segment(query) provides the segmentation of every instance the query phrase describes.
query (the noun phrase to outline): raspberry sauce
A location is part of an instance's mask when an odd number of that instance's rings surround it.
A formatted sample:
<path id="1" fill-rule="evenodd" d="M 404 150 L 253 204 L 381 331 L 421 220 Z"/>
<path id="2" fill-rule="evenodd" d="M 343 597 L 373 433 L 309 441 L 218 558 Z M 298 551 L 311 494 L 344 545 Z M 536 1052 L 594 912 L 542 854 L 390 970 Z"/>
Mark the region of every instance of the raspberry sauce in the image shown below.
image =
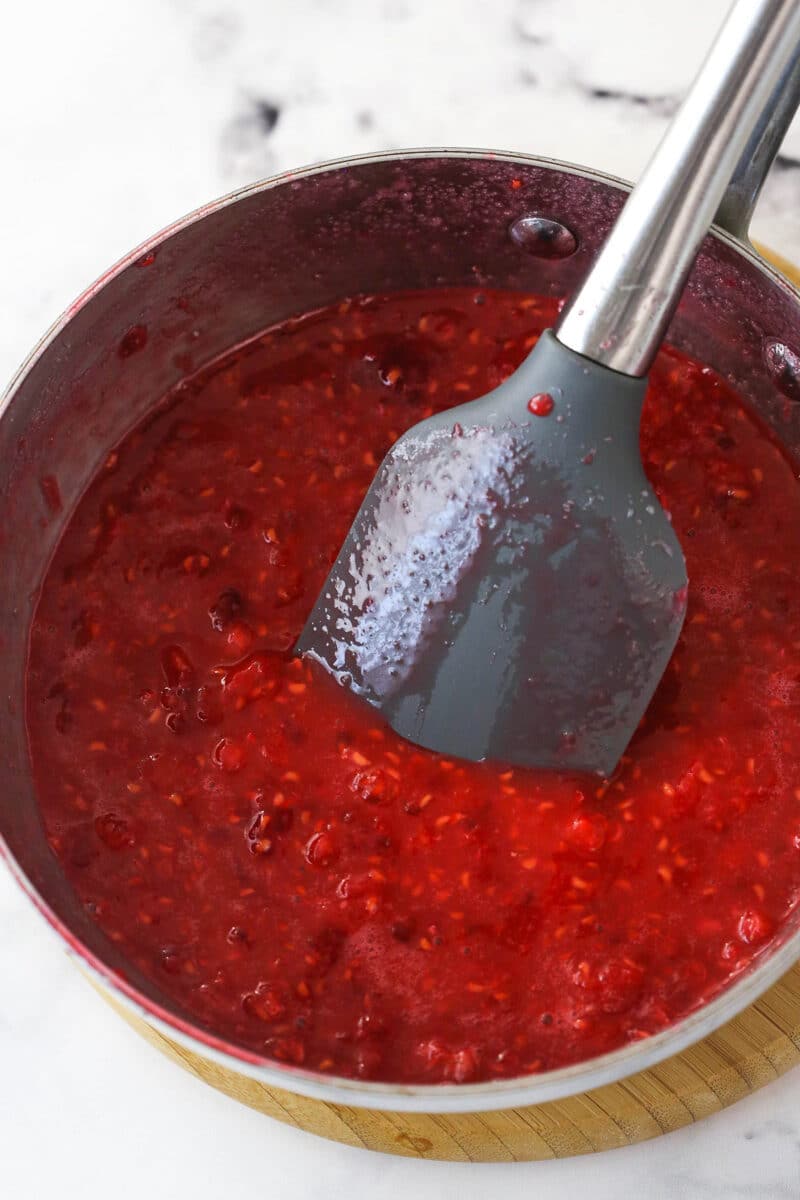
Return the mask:
<path id="1" fill-rule="evenodd" d="M 718 993 L 768 945 L 800 900 L 800 607 L 800 496 L 793 466 L 741 400 L 711 371 L 667 350 L 654 367 L 641 432 L 646 470 L 682 541 L 691 579 L 686 625 L 668 671 L 620 767 L 609 781 L 448 760 L 404 742 L 322 671 L 292 657 L 292 647 L 383 454 L 405 428 L 447 405 L 472 399 L 499 385 L 556 315 L 552 301 L 462 289 L 357 299 L 287 322 L 181 384 L 110 456 L 76 508 L 45 578 L 31 637 L 28 688 L 29 744 L 49 842 L 78 895 L 111 939 L 198 1024 L 268 1057 L 334 1074 L 401 1082 L 460 1082 L 513 1076 L 580 1061 L 662 1029 Z M 546 417 L 547 397 L 534 397 L 535 411 Z"/>

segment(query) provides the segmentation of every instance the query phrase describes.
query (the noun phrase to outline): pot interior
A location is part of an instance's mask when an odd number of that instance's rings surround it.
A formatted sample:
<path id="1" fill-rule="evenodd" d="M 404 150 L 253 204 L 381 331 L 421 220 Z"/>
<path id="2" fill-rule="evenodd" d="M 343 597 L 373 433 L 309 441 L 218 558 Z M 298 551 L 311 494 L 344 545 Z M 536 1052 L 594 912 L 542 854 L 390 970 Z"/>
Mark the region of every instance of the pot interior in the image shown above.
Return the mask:
<path id="1" fill-rule="evenodd" d="M 174 1004 L 122 961 L 115 947 L 79 906 L 44 838 L 29 769 L 24 723 L 24 677 L 28 632 L 38 588 L 51 553 L 81 493 L 110 450 L 167 390 L 186 375 L 271 324 L 358 293 L 468 284 L 567 296 L 582 276 L 625 199 L 625 188 L 612 180 L 522 156 L 421 152 L 397 158 L 371 158 L 285 177 L 210 207 L 160 236 L 93 287 L 50 334 L 12 385 L 0 413 L 0 528 L 4 585 L 0 593 L 0 831 L 20 872 L 83 953 L 125 976 L 150 1002 L 175 1013 Z M 800 364 L 800 305 L 793 289 L 752 254 L 723 236 L 707 238 L 668 340 L 714 368 L 752 402 L 788 450 L 800 451 Z M 519 218 L 533 214 L 560 222 L 575 236 L 578 250 L 565 257 L 542 257 L 542 239 L 513 239 L 508 230 Z"/>

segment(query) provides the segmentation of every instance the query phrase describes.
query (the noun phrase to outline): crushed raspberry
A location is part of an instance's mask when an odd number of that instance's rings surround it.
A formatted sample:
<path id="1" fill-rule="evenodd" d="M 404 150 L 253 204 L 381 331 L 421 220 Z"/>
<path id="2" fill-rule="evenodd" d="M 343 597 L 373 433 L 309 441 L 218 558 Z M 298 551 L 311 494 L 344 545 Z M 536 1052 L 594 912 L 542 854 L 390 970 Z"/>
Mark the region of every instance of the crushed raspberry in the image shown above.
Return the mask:
<path id="1" fill-rule="evenodd" d="M 684 546 L 691 583 L 673 602 L 687 613 L 680 642 L 649 710 L 613 778 L 605 781 L 444 759 L 400 740 L 378 716 L 291 649 L 382 457 L 403 429 L 453 403 L 468 401 L 495 386 L 527 355 L 535 333 L 553 323 L 559 304 L 533 295 L 440 289 L 433 292 L 351 300 L 269 331 L 181 387 L 111 454 L 76 509 L 45 580 L 32 632 L 28 680 L 30 747 L 48 840 L 82 903 L 130 962 L 204 1029 L 287 1065 L 370 1080 L 461 1084 L 557 1068 L 647 1037 L 689 1013 L 757 959 L 797 914 L 800 897 L 800 763 L 796 730 L 800 711 L 800 490 L 794 465 L 723 381 L 672 351 L 662 352 L 652 373 L 641 433 L 646 471 Z M 147 330 L 135 325 L 119 343 L 123 359 L 145 350 Z M 553 412 L 552 396 L 533 397 L 530 419 Z"/>

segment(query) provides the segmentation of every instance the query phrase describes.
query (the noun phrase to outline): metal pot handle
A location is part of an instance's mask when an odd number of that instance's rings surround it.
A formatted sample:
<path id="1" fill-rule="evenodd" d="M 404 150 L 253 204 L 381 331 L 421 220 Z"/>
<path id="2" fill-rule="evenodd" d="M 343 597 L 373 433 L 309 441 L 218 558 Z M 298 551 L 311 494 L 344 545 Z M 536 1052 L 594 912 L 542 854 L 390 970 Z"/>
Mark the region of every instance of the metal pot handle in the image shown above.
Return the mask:
<path id="1" fill-rule="evenodd" d="M 755 206 L 767 176 L 800 103 L 800 46 L 780 78 L 774 93 L 775 98 L 767 104 L 745 147 L 715 216 L 714 223 L 744 243 L 749 244 L 749 226 Z"/>
<path id="2" fill-rule="evenodd" d="M 622 210 L 597 259 L 560 318 L 555 334 L 564 345 L 594 362 L 630 376 L 645 376 L 663 339 L 701 243 L 730 181 L 732 172 L 745 156 L 755 130 L 763 129 L 764 113 L 774 101 L 786 117 L 785 93 L 778 91 L 800 50 L 800 0 L 736 0 L 693 83 Z"/>

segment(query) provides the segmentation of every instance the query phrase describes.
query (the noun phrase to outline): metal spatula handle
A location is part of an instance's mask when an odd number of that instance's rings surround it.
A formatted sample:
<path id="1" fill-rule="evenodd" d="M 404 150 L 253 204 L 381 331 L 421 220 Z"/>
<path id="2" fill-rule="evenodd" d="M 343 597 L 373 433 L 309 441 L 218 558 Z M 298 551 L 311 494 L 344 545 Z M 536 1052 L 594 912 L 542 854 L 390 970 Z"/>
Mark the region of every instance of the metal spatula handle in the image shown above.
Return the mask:
<path id="1" fill-rule="evenodd" d="M 632 377 L 646 374 L 661 344 L 700 245 L 747 150 L 770 149 L 763 136 L 766 113 L 781 102 L 785 125 L 792 96 L 782 98 L 781 85 L 786 83 L 800 53 L 800 0 L 738 0 L 731 10 L 694 83 L 630 197 L 586 280 L 565 310 L 557 330 L 558 341 L 585 357 Z M 752 179 L 752 173 L 741 171 L 742 177 Z"/>

